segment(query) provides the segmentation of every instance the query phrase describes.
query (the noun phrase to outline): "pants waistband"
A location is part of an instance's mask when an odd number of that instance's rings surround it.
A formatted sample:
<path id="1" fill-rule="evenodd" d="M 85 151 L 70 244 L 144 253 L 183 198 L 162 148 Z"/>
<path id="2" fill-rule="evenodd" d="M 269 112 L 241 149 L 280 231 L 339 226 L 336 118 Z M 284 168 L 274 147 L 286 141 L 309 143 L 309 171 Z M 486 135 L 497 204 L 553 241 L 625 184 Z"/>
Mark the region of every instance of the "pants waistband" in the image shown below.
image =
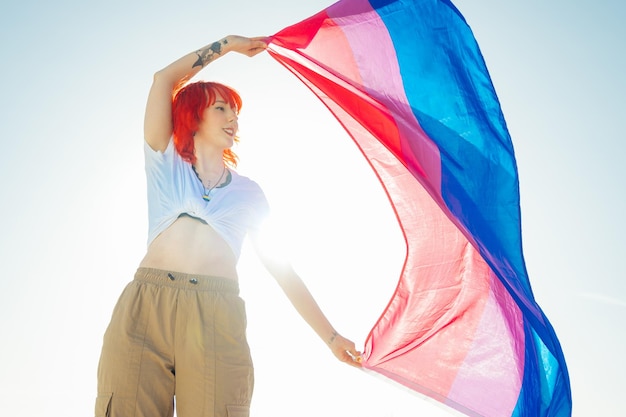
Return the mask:
<path id="1" fill-rule="evenodd" d="M 239 295 L 239 285 L 237 281 L 229 278 L 212 276 L 197 274 L 191 274 L 152 268 L 147 268 L 141 267 L 137 269 L 134 278 L 135 280 L 159 285 L 199 291 L 209 291 Z"/>

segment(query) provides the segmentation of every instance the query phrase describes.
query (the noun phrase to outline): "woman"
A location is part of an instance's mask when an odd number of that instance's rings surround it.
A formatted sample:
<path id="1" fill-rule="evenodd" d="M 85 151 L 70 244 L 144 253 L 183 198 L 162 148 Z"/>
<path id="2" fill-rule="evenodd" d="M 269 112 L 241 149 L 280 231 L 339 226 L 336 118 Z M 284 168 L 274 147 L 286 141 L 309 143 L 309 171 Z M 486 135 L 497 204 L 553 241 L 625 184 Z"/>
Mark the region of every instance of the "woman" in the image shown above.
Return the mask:
<path id="1" fill-rule="evenodd" d="M 303 283 L 288 263 L 275 261 L 258 241 L 259 228 L 269 209 L 263 193 L 257 184 L 234 171 L 236 156 L 230 149 L 236 139 L 238 113 L 242 102 L 236 92 L 222 84 L 201 82 L 184 84 L 208 64 L 229 52 L 237 52 L 253 57 L 267 48 L 266 39 L 228 36 L 180 59 L 155 74 L 148 98 L 144 122 L 146 170 L 148 190 L 149 228 L 148 249 L 135 275 L 120 297 L 105 335 L 98 372 L 98 398 L 96 402 L 96 416 L 125 417 L 173 416 L 175 396 L 178 417 L 248 417 L 254 379 L 252 365 L 245 333 L 246 319 L 243 301 L 239 298 L 236 265 L 244 235 L 250 235 L 262 261 L 278 282 L 299 313 L 325 342 L 338 359 L 354 366 L 359 366 L 360 354 L 353 343 L 337 333 L 321 311 Z"/>

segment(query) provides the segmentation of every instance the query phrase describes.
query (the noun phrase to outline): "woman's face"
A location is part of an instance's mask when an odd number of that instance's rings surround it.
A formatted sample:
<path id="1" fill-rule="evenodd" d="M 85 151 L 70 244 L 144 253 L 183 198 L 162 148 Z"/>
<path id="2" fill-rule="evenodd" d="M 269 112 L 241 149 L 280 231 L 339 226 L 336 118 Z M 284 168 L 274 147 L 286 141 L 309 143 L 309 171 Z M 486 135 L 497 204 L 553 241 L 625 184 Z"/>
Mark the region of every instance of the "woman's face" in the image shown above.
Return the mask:
<path id="1" fill-rule="evenodd" d="M 196 140 L 201 139 L 209 142 L 217 147 L 224 149 L 232 147 L 238 130 L 238 118 L 236 109 L 232 107 L 217 93 L 215 102 L 205 109 L 195 137 Z"/>

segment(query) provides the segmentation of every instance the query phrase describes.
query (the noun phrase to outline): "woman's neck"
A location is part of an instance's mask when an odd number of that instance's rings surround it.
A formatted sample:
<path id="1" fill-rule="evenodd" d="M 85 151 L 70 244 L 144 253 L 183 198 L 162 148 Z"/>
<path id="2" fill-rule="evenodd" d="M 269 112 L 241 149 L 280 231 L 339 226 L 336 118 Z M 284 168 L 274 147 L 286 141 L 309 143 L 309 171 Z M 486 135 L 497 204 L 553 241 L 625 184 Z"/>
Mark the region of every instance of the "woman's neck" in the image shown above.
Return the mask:
<path id="1" fill-rule="evenodd" d="M 207 146 L 203 146 L 203 144 L 196 142 L 195 145 L 195 151 L 196 161 L 194 166 L 198 172 L 206 174 L 211 177 L 215 174 L 219 175 L 223 171 L 224 165 L 223 154 L 223 150 Z"/>

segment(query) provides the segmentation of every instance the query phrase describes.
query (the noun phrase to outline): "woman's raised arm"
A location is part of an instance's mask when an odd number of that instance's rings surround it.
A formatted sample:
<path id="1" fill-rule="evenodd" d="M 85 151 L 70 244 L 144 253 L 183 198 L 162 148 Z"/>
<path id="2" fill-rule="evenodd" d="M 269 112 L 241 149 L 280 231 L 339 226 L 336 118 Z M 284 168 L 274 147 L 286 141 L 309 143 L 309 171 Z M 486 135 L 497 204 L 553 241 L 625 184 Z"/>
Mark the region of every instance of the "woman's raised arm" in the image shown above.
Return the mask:
<path id="1" fill-rule="evenodd" d="M 147 143 L 155 150 L 165 150 L 172 133 L 172 120 L 171 111 L 172 95 L 174 91 L 185 83 L 211 62 L 231 51 L 238 52 L 251 57 L 265 50 L 267 46 L 266 37 L 249 38 L 231 35 L 184 56 L 157 72 L 154 76 L 147 102 L 144 121 L 144 137 Z"/>

